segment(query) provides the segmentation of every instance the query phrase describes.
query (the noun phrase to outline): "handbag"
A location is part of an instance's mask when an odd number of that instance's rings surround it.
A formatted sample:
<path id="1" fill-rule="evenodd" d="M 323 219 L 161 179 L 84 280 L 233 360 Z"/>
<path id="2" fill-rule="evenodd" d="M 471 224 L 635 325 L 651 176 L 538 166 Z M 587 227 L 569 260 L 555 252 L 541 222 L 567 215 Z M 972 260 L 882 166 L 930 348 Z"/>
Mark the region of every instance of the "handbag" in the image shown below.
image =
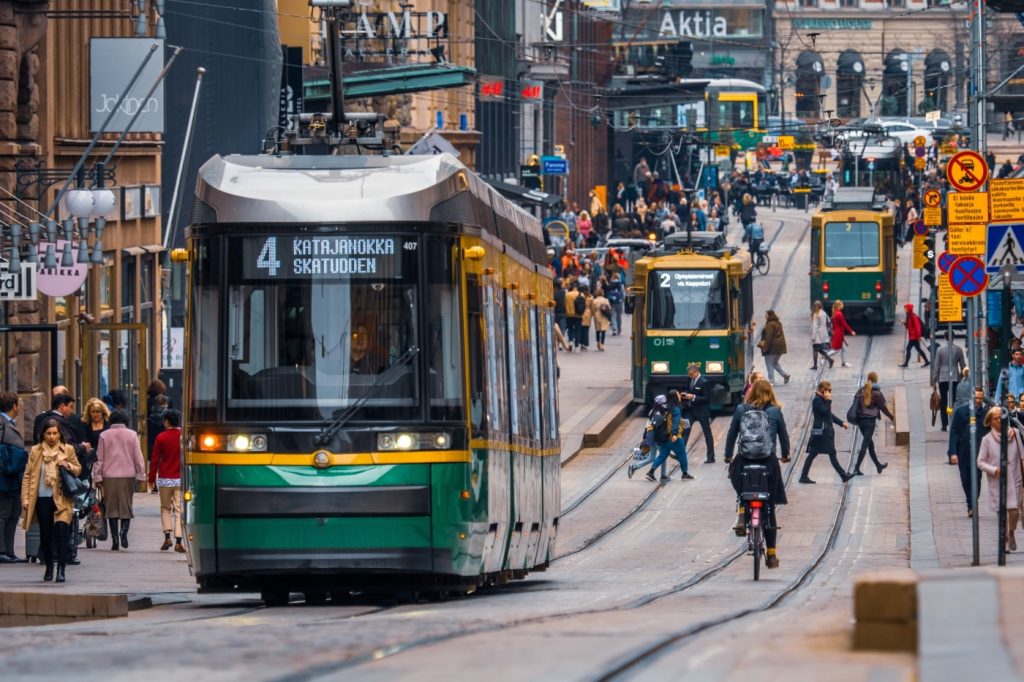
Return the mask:
<path id="1" fill-rule="evenodd" d="M 930 398 L 931 420 L 931 425 L 934 427 L 941 404 L 941 399 L 937 390 L 933 387 Z"/>
<path id="2" fill-rule="evenodd" d="M 64 495 L 72 499 L 88 491 L 89 487 L 87 483 L 79 479 L 67 469 L 60 467 L 61 484 Z"/>
<path id="3" fill-rule="evenodd" d="M 860 412 L 860 400 L 855 394 L 851 406 L 848 410 L 846 415 L 848 423 L 853 423 L 858 420 Z"/>

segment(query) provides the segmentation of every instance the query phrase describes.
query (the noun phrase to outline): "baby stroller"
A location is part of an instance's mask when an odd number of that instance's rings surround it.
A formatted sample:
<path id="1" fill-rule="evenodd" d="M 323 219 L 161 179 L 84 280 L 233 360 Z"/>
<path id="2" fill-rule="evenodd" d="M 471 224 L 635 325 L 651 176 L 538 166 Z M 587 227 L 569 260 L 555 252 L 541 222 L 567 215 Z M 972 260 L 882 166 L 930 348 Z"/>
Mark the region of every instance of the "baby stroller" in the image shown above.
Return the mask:
<path id="1" fill-rule="evenodd" d="M 97 495 L 95 489 L 91 488 L 88 497 L 84 500 L 83 509 L 79 512 L 84 518 L 82 525 L 82 533 L 87 548 L 95 548 L 98 541 L 107 541 L 107 524 L 105 518 L 105 504 Z"/>

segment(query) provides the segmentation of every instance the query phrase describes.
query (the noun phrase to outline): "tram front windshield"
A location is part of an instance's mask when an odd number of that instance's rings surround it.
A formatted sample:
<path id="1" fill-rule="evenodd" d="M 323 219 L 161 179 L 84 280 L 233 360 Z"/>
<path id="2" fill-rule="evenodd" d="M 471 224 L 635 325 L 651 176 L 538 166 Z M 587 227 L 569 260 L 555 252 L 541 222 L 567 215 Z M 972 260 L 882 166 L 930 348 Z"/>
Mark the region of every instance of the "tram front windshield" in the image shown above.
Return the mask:
<path id="1" fill-rule="evenodd" d="M 352 418 L 396 421 L 420 419 L 423 397 L 429 400 L 431 418 L 450 418 L 461 410 L 458 299 L 448 248 L 429 239 L 430 254 L 419 254 L 420 241 L 414 237 L 343 235 L 318 236 L 246 237 L 228 241 L 225 335 L 227 358 L 220 368 L 227 420 L 324 420 L 352 407 L 359 408 Z M 422 255 L 436 261 L 426 289 L 419 288 L 419 259 Z M 427 391 L 421 391 L 420 367 L 427 362 Z M 197 315 L 216 319 L 216 311 L 195 310 Z M 421 333 L 420 320 L 425 319 L 430 331 Z"/>
<path id="2" fill-rule="evenodd" d="M 878 267 L 880 260 L 880 231 L 879 224 L 874 222 L 826 222 L 824 228 L 824 263 L 826 267 L 846 268 L 869 267 Z"/>
<path id="3" fill-rule="evenodd" d="M 724 272 L 720 270 L 660 270 L 651 273 L 649 282 L 648 315 L 648 328 L 652 330 L 679 330 L 720 329 L 728 326 L 726 286 Z"/>

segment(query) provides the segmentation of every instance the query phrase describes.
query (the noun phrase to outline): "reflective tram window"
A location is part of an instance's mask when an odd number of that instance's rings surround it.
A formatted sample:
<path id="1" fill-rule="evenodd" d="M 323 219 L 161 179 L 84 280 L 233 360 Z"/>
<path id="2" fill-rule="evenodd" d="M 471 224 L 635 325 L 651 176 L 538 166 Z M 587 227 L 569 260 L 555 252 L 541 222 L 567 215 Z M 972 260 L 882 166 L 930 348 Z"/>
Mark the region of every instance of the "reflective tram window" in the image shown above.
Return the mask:
<path id="1" fill-rule="evenodd" d="M 649 279 L 648 328 L 654 330 L 692 330 L 708 328 L 721 328 L 727 326 L 727 303 L 724 272 L 720 270 L 664 270 L 652 272 Z"/>
<path id="2" fill-rule="evenodd" d="M 880 242 L 879 235 L 879 224 L 872 222 L 827 222 L 824 227 L 824 237 L 825 245 L 824 262 L 827 267 L 878 267 Z"/>
<path id="3" fill-rule="evenodd" d="M 452 243 L 448 238 L 428 237 L 426 263 L 430 264 L 426 271 L 427 281 L 428 339 L 429 345 L 424 349 L 429 360 L 429 397 L 430 419 L 435 420 L 464 420 L 463 403 L 464 388 L 461 327 L 461 303 L 459 295 L 457 266 L 452 253 Z"/>
<path id="4" fill-rule="evenodd" d="M 239 257 L 230 259 L 227 290 L 228 318 L 227 419 L 325 419 L 359 401 L 362 407 L 354 419 L 419 419 L 418 357 L 424 344 L 418 325 L 418 241 L 414 238 L 347 235 L 241 237 L 228 248 Z"/>
<path id="5" fill-rule="evenodd" d="M 218 240 L 197 241 L 193 247 L 196 257 L 191 267 L 192 273 L 190 329 L 191 342 L 187 348 L 190 358 L 189 366 L 191 371 L 190 392 L 190 422 L 215 422 L 218 398 L 217 390 L 221 353 L 220 344 L 221 334 L 219 309 L 220 287 L 219 277 L 222 270 Z"/>

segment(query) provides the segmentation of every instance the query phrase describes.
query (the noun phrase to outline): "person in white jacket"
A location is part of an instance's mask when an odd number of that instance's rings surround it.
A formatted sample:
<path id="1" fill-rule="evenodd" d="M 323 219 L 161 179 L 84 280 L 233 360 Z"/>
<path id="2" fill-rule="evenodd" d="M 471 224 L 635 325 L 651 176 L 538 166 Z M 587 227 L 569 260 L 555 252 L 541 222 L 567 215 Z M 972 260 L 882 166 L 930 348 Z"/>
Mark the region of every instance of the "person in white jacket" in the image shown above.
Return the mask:
<path id="1" fill-rule="evenodd" d="M 815 301 L 812 308 L 811 323 L 811 336 L 813 365 L 811 370 L 817 370 L 819 354 L 831 367 L 835 364 L 828 351 L 831 338 L 829 327 L 829 319 L 820 301 Z"/>

